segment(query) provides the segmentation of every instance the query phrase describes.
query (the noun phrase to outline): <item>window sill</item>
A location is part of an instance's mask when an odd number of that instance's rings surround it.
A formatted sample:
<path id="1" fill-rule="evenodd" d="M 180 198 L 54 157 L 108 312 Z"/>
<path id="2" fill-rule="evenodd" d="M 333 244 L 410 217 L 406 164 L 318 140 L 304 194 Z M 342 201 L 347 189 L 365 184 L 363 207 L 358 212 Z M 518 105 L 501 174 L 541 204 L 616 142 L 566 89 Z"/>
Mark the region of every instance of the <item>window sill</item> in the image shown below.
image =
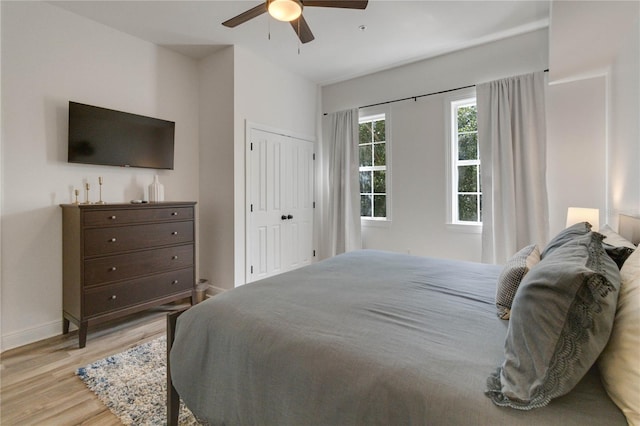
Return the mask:
<path id="1" fill-rule="evenodd" d="M 361 218 L 361 226 L 364 227 L 389 227 L 391 223 L 391 219 L 377 219 Z"/>
<path id="2" fill-rule="evenodd" d="M 482 224 L 471 224 L 451 223 L 447 223 L 446 228 L 451 231 L 463 233 L 480 234 L 482 233 Z"/>

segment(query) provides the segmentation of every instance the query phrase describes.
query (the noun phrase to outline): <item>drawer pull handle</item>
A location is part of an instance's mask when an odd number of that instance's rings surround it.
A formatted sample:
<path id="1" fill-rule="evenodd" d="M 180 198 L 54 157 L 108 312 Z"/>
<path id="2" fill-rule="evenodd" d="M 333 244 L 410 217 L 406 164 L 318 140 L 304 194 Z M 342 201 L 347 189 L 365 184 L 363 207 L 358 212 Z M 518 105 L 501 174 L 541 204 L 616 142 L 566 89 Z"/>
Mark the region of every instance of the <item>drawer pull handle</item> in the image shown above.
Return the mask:
<path id="1" fill-rule="evenodd" d="M 174 231 L 170 234 L 172 235 L 176 235 L 179 233 L 176 231 Z"/>
<path id="2" fill-rule="evenodd" d="M 113 215 L 109 217 L 110 220 L 114 220 L 117 218 L 115 217 L 117 216 Z"/>
<path id="3" fill-rule="evenodd" d="M 110 298 L 112 300 L 114 300 L 118 297 L 116 295 L 112 295 Z"/>
<path id="4" fill-rule="evenodd" d="M 175 254 L 173 257 L 172 255 L 172 260 L 177 260 L 178 258 L 177 254 L 176 256 Z"/>
<path id="5" fill-rule="evenodd" d="M 108 241 L 111 242 L 116 242 L 116 238 L 114 238 L 116 237 L 112 238 Z"/>
<path id="6" fill-rule="evenodd" d="M 117 269 L 117 267 L 115 266 L 113 266 L 108 270 L 112 271 L 116 271 Z"/>
<path id="7" fill-rule="evenodd" d="M 171 284 L 174 285 L 178 284 L 179 281 L 177 280 L 173 280 Z"/>
<path id="8" fill-rule="evenodd" d="M 172 212 L 171 215 L 173 216 L 177 216 L 178 214 L 178 212 Z"/>

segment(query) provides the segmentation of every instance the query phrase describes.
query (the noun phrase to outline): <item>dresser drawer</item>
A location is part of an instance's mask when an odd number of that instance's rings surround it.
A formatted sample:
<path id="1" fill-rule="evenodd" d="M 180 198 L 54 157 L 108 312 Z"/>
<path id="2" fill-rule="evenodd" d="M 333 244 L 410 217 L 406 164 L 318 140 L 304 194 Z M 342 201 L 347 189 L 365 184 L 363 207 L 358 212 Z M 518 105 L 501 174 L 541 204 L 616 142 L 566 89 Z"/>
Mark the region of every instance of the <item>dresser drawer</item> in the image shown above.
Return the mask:
<path id="1" fill-rule="evenodd" d="M 194 252 L 192 244 L 156 249 L 127 254 L 114 255 L 87 260 L 84 264 L 84 286 L 89 286 L 127 279 L 151 274 L 189 267 L 194 265 Z"/>
<path id="2" fill-rule="evenodd" d="M 127 251 L 173 244 L 181 244 L 194 241 L 194 225 L 192 221 L 175 222 L 114 227 L 86 229 L 84 236 L 84 251 L 85 257 L 110 254 Z"/>
<path id="3" fill-rule="evenodd" d="M 89 317 L 117 310 L 193 288 L 194 284 L 194 271 L 192 267 L 182 270 L 165 273 L 116 284 L 87 289 L 84 296 L 84 315 Z"/>
<path id="4" fill-rule="evenodd" d="M 87 211 L 84 213 L 83 226 L 98 226 L 143 223 L 156 221 L 179 220 L 189 220 L 194 218 L 194 211 L 192 207 L 177 207 L 155 208 L 146 207 L 139 209 L 117 209 L 109 210 Z"/>

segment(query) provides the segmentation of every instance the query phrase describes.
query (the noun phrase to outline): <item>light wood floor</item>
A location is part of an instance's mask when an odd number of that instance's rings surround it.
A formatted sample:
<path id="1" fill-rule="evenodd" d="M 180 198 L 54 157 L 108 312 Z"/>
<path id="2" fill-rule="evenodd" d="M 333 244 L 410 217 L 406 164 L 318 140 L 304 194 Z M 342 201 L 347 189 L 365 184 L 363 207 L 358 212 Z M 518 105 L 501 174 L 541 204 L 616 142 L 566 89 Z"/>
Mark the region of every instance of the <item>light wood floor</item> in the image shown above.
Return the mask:
<path id="1" fill-rule="evenodd" d="M 114 322 L 89 329 L 86 347 L 79 350 L 77 332 L 61 335 L 2 353 L 0 368 L 0 422 L 3 426 L 16 425 L 121 425 L 120 421 L 95 396 L 74 373 L 77 368 L 166 334 L 166 312 L 179 306 L 173 305 L 154 309 Z"/>

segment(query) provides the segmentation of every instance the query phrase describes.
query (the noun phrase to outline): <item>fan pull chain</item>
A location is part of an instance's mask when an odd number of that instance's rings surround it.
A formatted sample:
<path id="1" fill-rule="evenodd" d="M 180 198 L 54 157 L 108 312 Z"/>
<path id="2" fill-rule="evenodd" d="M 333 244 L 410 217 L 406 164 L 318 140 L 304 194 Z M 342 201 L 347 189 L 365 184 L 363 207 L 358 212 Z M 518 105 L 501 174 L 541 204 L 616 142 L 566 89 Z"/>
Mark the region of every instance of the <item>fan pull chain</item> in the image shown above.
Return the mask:
<path id="1" fill-rule="evenodd" d="M 270 17 L 267 19 L 268 23 L 268 40 L 271 40 L 271 19 Z"/>
<path id="2" fill-rule="evenodd" d="M 301 17 L 299 17 L 297 21 L 298 31 L 297 29 L 298 37 L 298 55 L 300 55 L 301 48 L 300 33 L 300 25 Z"/>

